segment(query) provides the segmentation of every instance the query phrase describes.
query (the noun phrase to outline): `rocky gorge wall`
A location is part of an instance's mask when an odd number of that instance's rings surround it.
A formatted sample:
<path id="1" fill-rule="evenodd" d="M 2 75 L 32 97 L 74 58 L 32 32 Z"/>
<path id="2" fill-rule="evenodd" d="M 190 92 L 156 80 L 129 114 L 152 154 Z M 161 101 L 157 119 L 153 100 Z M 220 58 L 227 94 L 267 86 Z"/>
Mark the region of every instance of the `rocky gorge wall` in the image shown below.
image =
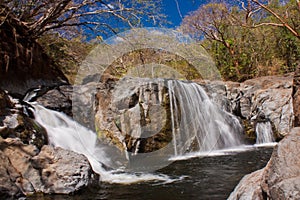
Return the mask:
<path id="1" fill-rule="evenodd" d="M 276 139 L 279 140 L 283 137 L 288 134 L 292 127 L 294 118 L 293 113 L 292 91 L 293 79 L 292 74 L 285 76 L 278 76 L 262 77 L 255 79 L 248 80 L 242 83 L 215 81 L 198 82 L 206 91 L 212 100 L 223 109 L 239 117 L 244 126 L 246 135 L 250 140 L 255 141 L 255 127 L 257 123 L 269 121 L 272 125 L 273 132 Z M 64 112 L 72 117 L 72 86 L 61 86 L 51 90 L 50 90 L 41 96 L 37 97 L 36 101 L 47 108 Z M 85 91 L 92 91 L 92 88 L 98 87 L 97 93 L 99 105 L 105 109 L 109 104 L 108 99 L 112 98 L 108 96 L 111 85 L 100 83 L 89 83 L 84 86 L 85 89 L 75 89 L 74 92 L 81 93 Z M 91 105 L 92 97 L 90 96 L 82 100 L 87 104 Z M 134 102 L 134 98 L 129 98 L 129 96 L 125 105 L 130 107 L 130 101 Z M 80 120 L 88 117 L 89 116 L 84 116 Z M 94 115 L 97 108 L 94 107 Z M 112 129 L 111 127 L 107 127 L 107 129 Z M 77 111 L 83 113 L 83 111 Z M 90 126 L 93 126 L 93 122 Z"/>
<path id="2" fill-rule="evenodd" d="M 68 83 L 68 81 L 64 75 L 53 62 L 44 52 L 43 48 L 34 40 L 29 39 L 24 35 L 26 31 L 25 27 L 17 21 L 12 18 L 8 15 L 6 20 L 0 27 L 0 88 L 9 91 L 9 93 L 19 97 L 23 96 L 29 89 L 41 86 L 55 86 Z"/>
<path id="3" fill-rule="evenodd" d="M 241 83 L 231 82 L 211 82 L 203 84 L 201 83 L 213 100 L 224 109 L 241 118 L 245 129 L 246 136 L 251 140 L 255 140 L 255 127 L 257 123 L 269 121 L 271 122 L 274 136 L 278 140 L 287 135 L 293 126 L 293 119 L 294 121 L 293 111 L 292 90 L 293 78 L 291 74 L 286 76 L 270 76 L 251 79 Z"/>

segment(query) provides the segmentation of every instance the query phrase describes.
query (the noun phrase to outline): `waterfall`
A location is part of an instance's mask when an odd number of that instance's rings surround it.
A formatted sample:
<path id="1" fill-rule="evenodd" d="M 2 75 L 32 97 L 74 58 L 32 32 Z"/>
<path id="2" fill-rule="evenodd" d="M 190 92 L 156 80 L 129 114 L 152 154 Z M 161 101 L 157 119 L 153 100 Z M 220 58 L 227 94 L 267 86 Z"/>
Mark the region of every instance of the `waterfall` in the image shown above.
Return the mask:
<path id="1" fill-rule="evenodd" d="M 84 127 L 66 115 L 62 113 L 44 108 L 45 107 L 33 103 L 34 110 L 33 110 L 35 117 L 36 121 L 46 128 L 51 146 L 59 147 L 73 151 L 77 153 L 85 155 L 88 159 L 92 167 L 94 172 L 100 174 L 100 180 L 106 182 L 112 183 L 127 184 L 139 182 L 144 181 L 160 181 L 164 183 L 168 183 L 179 180 L 177 179 L 172 179 L 168 176 L 162 174 L 158 174 L 142 173 L 144 174 L 136 173 L 122 173 L 121 169 L 113 170 L 115 169 L 108 169 L 104 166 L 114 166 L 111 162 L 115 162 L 116 159 L 120 159 L 112 156 L 111 148 L 107 148 L 107 146 L 98 143 L 96 134 L 92 131 Z M 180 176 L 179 179 L 183 179 Z"/>
<path id="2" fill-rule="evenodd" d="M 182 155 L 192 146 L 198 151 L 202 152 L 237 146 L 242 144 L 240 136 L 243 131 L 238 119 L 236 117 L 229 113 L 220 109 L 208 96 L 203 88 L 199 85 L 195 83 L 188 83 L 180 81 L 169 80 L 168 85 L 170 100 L 170 104 L 172 116 L 172 123 L 173 137 L 177 139 L 173 139 L 175 149 L 174 150 L 175 155 Z"/>
<path id="3" fill-rule="evenodd" d="M 102 181 L 137 181 L 146 178 L 139 175 L 120 173 L 120 169 L 127 171 L 151 171 L 159 169 L 166 166 L 171 163 L 170 158 L 174 156 L 180 156 L 190 152 L 206 152 L 233 147 L 241 144 L 240 136 L 242 132 L 242 128 L 237 118 L 231 114 L 221 109 L 211 101 L 209 97 L 201 86 L 195 83 L 190 83 L 181 81 L 157 79 L 155 80 L 147 79 L 152 83 L 156 81 L 165 84 L 167 90 L 161 90 L 153 89 L 160 95 L 151 95 L 144 99 L 143 106 L 138 103 L 136 107 L 130 108 L 132 112 L 137 112 L 137 115 L 128 115 L 131 116 L 140 116 L 138 108 L 146 109 L 152 104 L 147 104 L 147 101 L 152 98 L 156 99 L 156 103 L 163 102 L 163 98 L 161 92 L 165 91 L 168 97 L 167 99 L 169 107 L 166 112 L 170 112 L 170 118 L 171 122 L 167 123 L 170 127 L 170 134 L 173 136 L 171 141 L 164 150 L 155 151 L 148 153 L 137 153 L 137 151 L 131 151 L 121 150 L 117 147 L 100 141 L 97 134 L 62 113 L 47 109 L 39 105 L 33 104 L 35 117 L 38 122 L 46 128 L 51 145 L 61 147 L 85 155 L 89 160 L 95 172 L 101 175 Z M 170 181 L 169 178 L 162 175 L 152 175 L 147 174 L 146 180 L 156 179 Z M 139 124 L 139 121 L 132 121 L 136 122 L 131 130 L 136 129 L 143 130 Z M 138 91 L 141 97 L 143 91 L 150 92 L 144 88 Z M 137 88 L 145 85 L 145 81 L 143 84 L 134 84 Z M 146 130 L 150 132 L 150 125 Z M 119 99 L 123 95 L 118 95 Z M 129 119 L 123 122 L 129 122 Z M 161 112 L 153 112 L 157 114 Z M 124 125 L 119 126 L 124 128 Z"/>
<path id="4" fill-rule="evenodd" d="M 268 120 L 267 122 L 258 122 L 255 129 L 257 138 L 256 139 L 256 144 L 272 143 L 276 141 L 275 140 L 273 136 L 273 133 L 271 124 Z"/>

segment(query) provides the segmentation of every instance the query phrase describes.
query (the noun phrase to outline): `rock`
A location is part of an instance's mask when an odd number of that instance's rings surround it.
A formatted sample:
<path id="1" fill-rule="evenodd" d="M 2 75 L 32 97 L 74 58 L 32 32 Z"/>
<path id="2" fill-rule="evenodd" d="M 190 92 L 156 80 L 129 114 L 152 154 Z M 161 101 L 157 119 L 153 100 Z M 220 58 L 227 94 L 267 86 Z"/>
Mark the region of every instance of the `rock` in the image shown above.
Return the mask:
<path id="1" fill-rule="evenodd" d="M 43 145 L 48 143 L 48 139 L 46 130 L 39 124 L 33 119 L 28 116 L 24 112 L 27 108 L 21 105 L 16 101 L 12 102 L 7 94 L 1 90 L 0 91 L 1 95 L 0 96 L 0 136 L 4 138 L 19 138 L 26 144 L 33 144 L 40 149 Z"/>
<path id="2" fill-rule="evenodd" d="M 55 88 L 48 91 L 35 99 L 36 102 L 45 107 L 49 109 L 55 110 L 60 112 L 64 112 L 66 114 L 70 116 L 72 116 L 72 97 L 73 87 L 69 85 L 62 85 L 64 86 L 55 87 Z"/>
<path id="3" fill-rule="evenodd" d="M 273 199 L 300 199 L 300 136 L 300 127 L 292 129 L 291 133 L 282 140 L 274 150 L 272 156 L 265 169 L 263 175 L 263 179 L 261 185 L 263 189 L 267 196 Z"/>
<path id="4" fill-rule="evenodd" d="M 262 191 L 262 189 L 258 183 L 260 183 L 262 178 L 263 169 L 261 169 L 243 177 L 239 184 L 230 195 L 228 199 L 229 200 L 257 200 L 264 199 Z"/>
<path id="5" fill-rule="evenodd" d="M 39 153 L 39 150 L 33 145 L 24 145 L 20 139 L 7 138 L 1 145 L 1 151 L 8 157 L 12 167 L 14 168 L 19 175 L 18 179 L 15 182 L 23 193 L 26 194 L 31 194 L 35 191 L 33 185 L 34 184 L 39 183 L 41 186 L 41 180 L 39 179 L 33 179 L 33 182 L 30 181 L 30 178 L 33 178 L 38 176 L 39 175 L 39 171 L 33 168 L 31 164 L 31 158 Z"/>
<path id="6" fill-rule="evenodd" d="M 16 184 L 16 180 L 20 177 L 20 175 L 11 164 L 9 159 L 1 150 L 0 152 L 0 194 L 1 198 L 5 199 L 9 199 L 9 198 L 13 199 L 21 196 L 22 194 L 21 190 L 20 189 Z"/>
<path id="7" fill-rule="evenodd" d="M 168 91 L 163 82 L 148 81 L 144 79 L 134 79 L 126 78 L 119 81 L 118 85 L 114 86 L 114 90 L 107 89 L 106 91 L 100 90 L 96 95 L 98 108 L 95 117 L 95 125 L 99 137 L 117 146 L 121 149 L 134 153 L 138 151 L 139 153 L 152 152 L 160 149 L 170 143 L 172 136 L 171 117 L 168 98 Z"/>
<path id="8" fill-rule="evenodd" d="M 42 180 L 42 185 L 34 185 L 36 191 L 42 191 L 40 192 L 51 194 L 51 193 L 60 194 L 69 194 L 79 190 L 92 184 L 95 184 L 99 178 L 93 171 L 86 157 L 77 153 L 57 147 L 58 148 L 54 148 L 48 145 L 45 145 L 39 154 L 31 159 L 32 166 L 40 172 L 39 177 L 32 177 L 31 180 L 39 179 Z"/>
<path id="9" fill-rule="evenodd" d="M 1 192 L 8 197 L 14 197 L 22 195 L 28 195 L 40 192 L 48 194 L 70 194 L 92 184 L 96 183 L 99 178 L 93 171 L 88 161 L 84 156 L 71 151 L 65 150 L 61 148 L 55 148 L 46 144 L 40 151 L 33 145 L 24 145 L 19 139 L 15 139 L 7 138 L 9 139 L 2 140 L 0 144 L 0 158 L 1 162 L 0 169 L 0 177 L 3 181 L 0 182 L 0 192 Z"/>
<path id="10" fill-rule="evenodd" d="M 42 47 L 34 40 L 25 35 L 26 29 L 26 25 L 19 23 L 11 17 L 12 15 L 7 15 L 2 12 L 0 15 L 7 18 L 1 26 L 0 29 L 0 37 L 1 39 L 0 44 L 1 48 L 0 55 L 0 87 L 16 97 L 22 97 L 26 92 L 28 90 L 32 88 L 36 88 L 42 85 L 47 86 L 53 86 L 68 83 L 67 79 L 54 63 L 44 52 Z"/>
<path id="11" fill-rule="evenodd" d="M 264 169 L 260 170 L 248 175 L 243 178 L 235 189 L 231 194 L 229 199 L 293 199 L 300 199 L 300 131 L 300 126 L 292 129 L 290 133 L 282 140 L 278 144 L 274 149 L 270 160 Z"/>
<path id="12" fill-rule="evenodd" d="M 295 72 L 293 82 L 293 103 L 295 119 L 294 122 L 294 126 L 300 126 L 300 64 L 298 64 L 298 65 Z"/>
<path id="13" fill-rule="evenodd" d="M 210 97 L 222 108 L 240 117 L 245 123 L 245 128 L 250 138 L 255 134 L 255 127 L 257 122 L 264 121 L 270 121 L 272 125 L 275 138 L 280 139 L 289 132 L 293 124 L 292 85 L 292 76 L 269 76 L 267 77 L 262 77 L 248 80 L 242 83 L 229 82 L 213 81 L 199 84 L 205 87 Z"/>

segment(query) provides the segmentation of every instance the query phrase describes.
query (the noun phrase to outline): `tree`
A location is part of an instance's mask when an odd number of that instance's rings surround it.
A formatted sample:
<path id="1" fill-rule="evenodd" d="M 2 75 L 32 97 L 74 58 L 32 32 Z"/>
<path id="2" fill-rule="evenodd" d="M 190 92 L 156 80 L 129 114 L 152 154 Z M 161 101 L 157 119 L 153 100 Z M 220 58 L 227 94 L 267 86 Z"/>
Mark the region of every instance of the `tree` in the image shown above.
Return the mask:
<path id="1" fill-rule="evenodd" d="M 244 9 L 247 13 L 248 16 L 252 15 L 253 11 L 253 5 L 255 5 L 257 10 L 261 9 L 264 12 L 272 16 L 275 19 L 267 18 L 273 21 L 267 21 L 260 23 L 254 23 L 249 27 L 270 26 L 279 27 L 283 28 L 291 33 L 297 40 L 299 45 L 300 35 L 300 0 L 292 0 L 287 3 L 278 1 L 263 2 L 259 0 L 248 0 L 248 9 Z M 294 126 L 300 126 L 300 68 L 299 53 L 297 52 L 299 57 L 296 57 L 296 69 L 294 74 L 293 85 L 293 107 L 295 118 L 294 122 Z M 289 55 L 292 50 L 289 49 L 289 51 L 285 52 L 285 55 Z M 282 6 L 276 7 L 279 4 L 284 5 Z M 293 40 L 293 38 L 289 38 L 289 41 Z M 274 4 L 275 4 L 275 8 L 274 9 Z M 294 48 L 298 48 L 297 46 Z"/>
<path id="2" fill-rule="evenodd" d="M 188 33 L 199 39 L 203 39 L 204 38 L 210 41 L 213 46 L 224 53 L 223 47 L 226 49 L 227 53 L 231 59 L 226 62 L 232 62 L 233 67 L 238 79 L 241 75 L 239 67 L 238 55 L 237 54 L 233 38 L 234 34 L 233 34 L 235 27 L 234 22 L 230 17 L 230 9 L 226 4 L 222 3 L 211 3 L 201 6 L 200 8 L 183 19 L 180 29 L 183 33 Z M 222 45 L 220 47 L 218 43 Z"/>
<path id="3" fill-rule="evenodd" d="M 108 31 L 115 32 L 117 27 L 128 27 L 139 26 L 142 22 L 142 18 L 146 18 L 151 20 L 155 23 L 160 23 L 163 17 L 160 13 L 159 15 L 160 1 L 134 0 L 113 0 L 109 1 L 101 0 L 2 0 L 0 4 L 0 25 L 4 23 L 4 21 L 10 18 L 14 20 L 24 27 L 24 36 L 32 38 L 37 38 L 49 31 L 65 29 L 71 27 L 83 27 L 97 33 L 107 33 Z"/>
<path id="4" fill-rule="evenodd" d="M 288 2 L 276 0 L 271 1 L 259 0 L 247 0 L 247 6 L 246 8 L 242 2 L 242 7 L 246 13 L 246 22 L 242 24 L 245 26 L 255 28 L 262 26 L 269 26 L 282 27 L 286 28 L 289 32 L 299 39 L 300 39 L 300 31 L 299 33 L 300 25 L 300 0 L 292 0 Z M 270 15 L 274 18 L 266 18 L 269 20 L 263 21 L 258 21 L 254 18 L 258 15 L 262 15 L 262 13 L 266 15 Z M 251 24 L 248 23 L 250 18 L 254 19 Z"/>

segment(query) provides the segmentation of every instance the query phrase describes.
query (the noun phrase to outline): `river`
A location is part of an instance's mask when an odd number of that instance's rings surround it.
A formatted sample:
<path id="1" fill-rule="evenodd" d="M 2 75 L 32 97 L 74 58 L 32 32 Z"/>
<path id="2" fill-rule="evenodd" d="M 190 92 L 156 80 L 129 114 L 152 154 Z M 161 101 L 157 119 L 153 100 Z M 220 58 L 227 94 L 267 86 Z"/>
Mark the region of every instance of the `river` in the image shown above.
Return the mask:
<path id="1" fill-rule="evenodd" d="M 169 183 L 156 181 L 146 182 L 142 182 L 131 184 L 113 184 L 101 182 L 97 185 L 83 190 L 73 195 L 58 195 L 34 196 L 27 198 L 33 200 L 39 199 L 52 200 L 75 199 L 81 200 L 94 199 L 106 199 L 119 200 L 124 199 L 135 200 L 160 199 L 158 200 L 195 199 L 214 199 L 218 200 L 227 198 L 243 176 L 265 166 L 271 155 L 273 147 L 250 147 L 237 150 L 230 153 L 226 153 L 214 154 L 210 156 L 201 157 L 201 156 L 190 158 L 187 157 L 175 158 L 176 161 L 170 165 L 156 172 L 158 174 L 165 174 L 176 181 Z"/>

